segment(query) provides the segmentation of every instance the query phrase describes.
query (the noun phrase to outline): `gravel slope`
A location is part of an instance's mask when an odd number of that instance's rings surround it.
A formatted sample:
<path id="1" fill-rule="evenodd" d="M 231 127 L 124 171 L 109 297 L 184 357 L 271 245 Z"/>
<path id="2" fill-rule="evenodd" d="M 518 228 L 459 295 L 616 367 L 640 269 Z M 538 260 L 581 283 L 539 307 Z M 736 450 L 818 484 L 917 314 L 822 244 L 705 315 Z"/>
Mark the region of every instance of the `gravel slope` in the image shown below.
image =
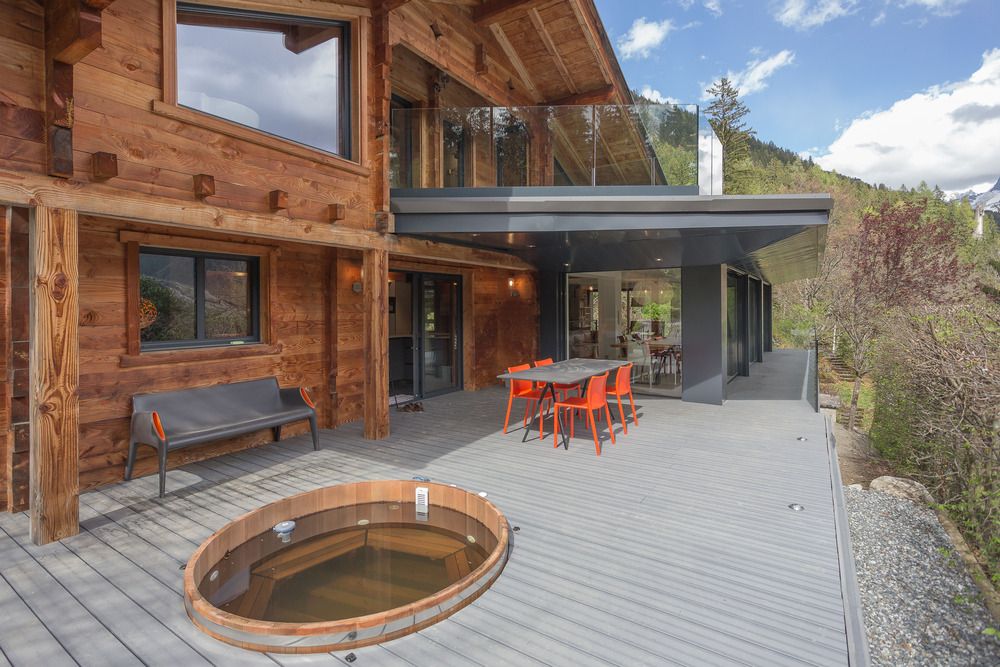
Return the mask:
<path id="1" fill-rule="evenodd" d="M 877 492 L 845 488 L 845 497 L 869 646 L 874 665 L 1000 665 L 1000 638 L 983 634 L 984 629 L 998 626 L 980 598 L 980 594 L 932 510 L 903 499 Z"/>

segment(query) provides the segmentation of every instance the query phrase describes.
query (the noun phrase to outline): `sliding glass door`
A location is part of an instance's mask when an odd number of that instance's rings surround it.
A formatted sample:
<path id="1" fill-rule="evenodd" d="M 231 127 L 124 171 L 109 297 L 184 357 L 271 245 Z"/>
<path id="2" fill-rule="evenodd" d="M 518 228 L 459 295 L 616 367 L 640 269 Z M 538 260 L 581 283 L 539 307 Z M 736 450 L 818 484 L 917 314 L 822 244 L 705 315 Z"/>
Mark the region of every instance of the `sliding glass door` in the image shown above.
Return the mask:
<path id="1" fill-rule="evenodd" d="M 419 347 L 422 362 L 420 370 L 422 395 L 426 396 L 458 389 L 461 385 L 461 350 L 460 279 L 456 276 L 442 276 L 421 274 L 419 282 L 420 288 L 419 329 L 420 334 Z"/>
<path id="2" fill-rule="evenodd" d="M 727 275 L 727 375 L 731 379 L 740 374 L 746 374 L 747 354 L 746 286 L 747 280 L 744 276 L 731 271 Z"/>

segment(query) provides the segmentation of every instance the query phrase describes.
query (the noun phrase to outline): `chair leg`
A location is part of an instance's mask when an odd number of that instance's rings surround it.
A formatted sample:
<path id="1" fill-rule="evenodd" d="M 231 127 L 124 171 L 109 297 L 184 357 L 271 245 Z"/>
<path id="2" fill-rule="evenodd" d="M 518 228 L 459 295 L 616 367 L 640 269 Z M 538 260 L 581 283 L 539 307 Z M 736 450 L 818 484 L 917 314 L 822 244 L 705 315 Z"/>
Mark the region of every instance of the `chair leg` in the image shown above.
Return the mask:
<path id="1" fill-rule="evenodd" d="M 610 416 L 610 410 L 608 405 L 605 401 L 604 407 L 607 418 L 609 432 L 611 440 L 613 445 L 616 444 L 615 436 Z"/>
<path id="2" fill-rule="evenodd" d="M 129 481 L 132 476 L 138 445 L 135 441 L 130 441 L 129 448 L 124 477 L 125 481 Z"/>
<path id="3" fill-rule="evenodd" d="M 558 448 L 559 444 L 558 442 L 559 430 L 559 410 L 558 406 L 555 406 L 554 411 L 554 448 Z"/>
<path id="4" fill-rule="evenodd" d="M 507 433 L 512 405 L 513 399 L 513 394 L 511 393 L 508 400 L 508 404 L 504 423 L 503 432 L 505 434 Z"/>
<path id="5" fill-rule="evenodd" d="M 318 430 L 317 419 L 315 415 L 312 415 L 309 419 L 314 451 L 318 451 L 319 447 Z M 280 426 L 279 428 L 279 436 L 280 434 Z"/>
<path id="6" fill-rule="evenodd" d="M 587 412 L 588 422 L 593 436 L 596 453 L 599 457 L 601 453 L 601 448 L 597 430 L 596 422 L 595 421 L 593 411 L 588 408 Z"/>
<path id="7" fill-rule="evenodd" d="M 635 425 L 638 425 L 637 417 L 635 408 L 634 399 L 630 388 L 629 395 L 629 400 L 633 416 L 633 421 Z"/>
<path id="8" fill-rule="evenodd" d="M 617 398 L 620 416 L 623 427 L 623 433 L 627 435 L 627 425 L 623 407 L 622 399 L 620 394 L 618 394 Z"/>
<path id="9" fill-rule="evenodd" d="M 162 498 L 165 496 L 165 483 L 167 454 L 167 448 L 165 444 L 161 443 L 158 447 L 159 459 L 159 497 Z"/>

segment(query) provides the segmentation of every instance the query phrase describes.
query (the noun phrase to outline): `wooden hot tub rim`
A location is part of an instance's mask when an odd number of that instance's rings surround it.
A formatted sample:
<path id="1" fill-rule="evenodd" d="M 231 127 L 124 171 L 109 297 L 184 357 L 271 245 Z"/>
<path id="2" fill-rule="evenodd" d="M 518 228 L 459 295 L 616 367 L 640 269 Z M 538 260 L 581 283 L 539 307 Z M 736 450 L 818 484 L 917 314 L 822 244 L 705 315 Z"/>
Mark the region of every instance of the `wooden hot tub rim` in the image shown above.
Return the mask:
<path id="1" fill-rule="evenodd" d="M 221 528 L 204 541 L 189 559 L 184 576 L 185 601 L 189 617 L 203 631 L 219 640 L 245 648 L 270 652 L 299 653 L 349 649 L 382 642 L 411 633 L 444 619 L 470 603 L 491 586 L 506 564 L 509 548 L 509 525 L 503 513 L 487 499 L 464 489 L 439 483 L 404 480 L 355 482 L 317 489 L 287 497 L 246 513 Z M 213 605 L 202 595 L 198 585 L 207 573 L 226 553 L 282 521 L 341 507 L 378 502 L 412 503 L 416 487 L 429 487 L 430 508 L 439 507 L 460 512 L 480 523 L 497 538 L 497 545 L 482 564 L 464 577 L 438 592 L 407 605 L 355 618 L 309 623 L 293 623 L 257 620 L 232 614 Z M 391 625 L 419 615 L 452 600 L 477 585 L 476 589 L 444 610 L 396 630 L 350 640 L 329 643 L 280 645 L 265 642 L 265 638 L 303 638 L 355 633 Z M 242 638 L 234 638 L 219 630 L 231 629 Z"/>

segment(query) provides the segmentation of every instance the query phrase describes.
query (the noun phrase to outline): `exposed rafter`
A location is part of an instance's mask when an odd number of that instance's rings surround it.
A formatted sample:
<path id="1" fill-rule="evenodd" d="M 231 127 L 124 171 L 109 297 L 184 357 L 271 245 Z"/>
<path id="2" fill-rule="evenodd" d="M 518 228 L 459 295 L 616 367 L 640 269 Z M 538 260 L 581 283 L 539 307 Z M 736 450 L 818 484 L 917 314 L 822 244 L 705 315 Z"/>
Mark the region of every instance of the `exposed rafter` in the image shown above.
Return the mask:
<path id="1" fill-rule="evenodd" d="M 531 98 L 536 102 L 543 101 L 543 96 L 537 87 L 533 82 L 527 69 L 514 47 L 499 24 L 491 24 L 490 29 L 501 48 L 510 61 L 518 76 L 524 84 Z"/>
<path id="2" fill-rule="evenodd" d="M 579 0 L 569 0 L 569 5 L 583 33 L 588 45 L 594 56 L 599 66 L 603 80 L 606 84 L 611 84 L 613 79 L 611 67 L 603 50 L 598 43 L 596 36 L 589 22 L 585 16 Z"/>
<path id="3" fill-rule="evenodd" d="M 545 26 L 540 14 L 536 8 L 533 7 L 528 9 L 528 16 L 554 63 L 564 82 L 571 93 L 578 93 L 579 91 L 558 51 L 552 38 Z"/>
<path id="4" fill-rule="evenodd" d="M 513 10 L 538 2 L 540 0 L 488 0 L 473 10 L 473 19 L 476 23 L 483 24 L 493 24 L 499 21 L 504 15 Z"/>

